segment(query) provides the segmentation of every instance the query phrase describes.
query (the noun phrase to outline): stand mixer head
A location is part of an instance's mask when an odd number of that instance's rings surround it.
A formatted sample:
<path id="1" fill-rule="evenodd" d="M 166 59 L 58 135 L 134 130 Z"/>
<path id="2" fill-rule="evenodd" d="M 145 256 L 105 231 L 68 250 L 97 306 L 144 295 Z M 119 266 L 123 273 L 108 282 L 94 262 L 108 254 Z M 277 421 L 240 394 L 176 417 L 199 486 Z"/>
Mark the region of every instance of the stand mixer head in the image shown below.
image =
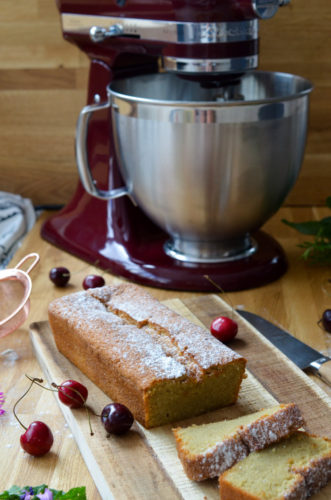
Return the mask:
<path id="1" fill-rule="evenodd" d="M 144 176 L 144 164 L 150 164 L 150 150 L 135 157 L 134 151 L 125 159 L 126 128 L 121 131 L 120 121 L 135 122 L 146 114 L 146 100 L 154 108 L 157 116 L 169 106 L 173 108 L 167 116 L 167 135 L 176 135 L 176 117 L 187 115 L 185 126 L 199 125 L 204 136 L 211 120 L 216 126 L 216 144 L 223 120 L 219 107 L 225 103 L 231 122 L 230 138 L 237 138 L 231 131 L 238 129 L 238 102 L 245 101 L 239 112 L 254 100 L 254 114 L 263 107 L 268 120 L 277 120 L 277 99 L 292 100 L 293 95 L 305 101 L 298 114 L 303 122 L 300 132 L 300 148 L 303 152 L 307 108 L 306 95 L 311 89 L 309 82 L 297 77 L 296 83 L 282 83 L 276 98 L 272 95 L 275 78 L 271 75 L 249 76 L 258 65 L 258 20 L 272 17 L 287 0 L 175 1 L 101 0 L 97 2 L 58 0 L 64 36 L 89 55 L 91 60 L 88 105 L 82 110 L 78 124 L 76 151 L 81 180 L 74 198 L 60 213 L 46 222 L 41 233 L 46 239 L 83 258 L 139 283 L 168 288 L 208 291 L 212 287 L 204 277 L 207 273 L 226 290 L 235 290 L 257 286 L 275 279 L 286 271 L 286 259 L 282 250 L 273 239 L 259 231 L 251 238 L 249 233 L 256 230 L 279 206 L 285 194 L 279 195 L 278 205 L 269 210 L 268 215 L 236 234 L 217 230 L 217 221 L 222 228 L 223 211 L 207 229 L 207 238 L 174 227 L 174 223 L 164 222 L 143 202 L 148 197 L 160 200 L 158 210 L 162 212 L 162 204 L 169 196 L 158 196 L 149 182 L 146 192 L 140 190 L 135 171 L 140 170 Z M 301 163 L 301 152 L 289 184 L 291 188 Z M 231 158 L 227 171 L 235 179 L 235 158 Z M 144 137 L 141 133 L 136 151 L 144 149 Z M 173 177 L 178 169 L 173 156 L 170 170 Z M 222 205 L 230 195 L 224 191 L 217 205 Z M 299 107 L 294 103 L 286 107 L 285 115 Z M 144 81 L 138 93 L 133 82 L 140 79 Z M 189 213 L 193 196 L 187 198 L 185 211 Z M 162 126 L 155 136 L 162 146 Z M 245 90 L 245 81 L 250 81 L 251 90 Z M 125 194 L 129 194 L 140 208 L 136 207 Z M 217 152 L 213 162 L 223 161 Z M 119 113 L 113 104 L 115 100 L 121 108 Z M 296 120 L 291 120 L 290 129 L 296 126 Z M 240 131 L 241 141 L 247 131 Z M 138 137 L 132 128 L 131 137 Z M 176 88 L 182 88 L 180 98 Z M 203 175 L 203 164 L 198 175 Z M 169 87 L 169 92 L 163 90 L 165 85 Z M 184 206 L 178 196 L 178 205 Z M 171 141 L 166 147 L 173 149 Z M 168 233 L 173 237 L 170 244 Z"/>
<path id="2" fill-rule="evenodd" d="M 229 77 L 257 68 L 258 63 L 258 20 L 272 18 L 280 6 L 288 4 L 290 0 L 206 0 L 161 0 L 157 2 L 150 0 L 99 0 L 95 2 L 83 0 L 56 0 L 61 14 L 62 27 L 65 38 L 74 43 L 92 59 L 95 58 L 108 64 L 115 73 L 124 67 L 142 66 L 146 60 L 161 57 L 164 70 L 202 78 Z"/>

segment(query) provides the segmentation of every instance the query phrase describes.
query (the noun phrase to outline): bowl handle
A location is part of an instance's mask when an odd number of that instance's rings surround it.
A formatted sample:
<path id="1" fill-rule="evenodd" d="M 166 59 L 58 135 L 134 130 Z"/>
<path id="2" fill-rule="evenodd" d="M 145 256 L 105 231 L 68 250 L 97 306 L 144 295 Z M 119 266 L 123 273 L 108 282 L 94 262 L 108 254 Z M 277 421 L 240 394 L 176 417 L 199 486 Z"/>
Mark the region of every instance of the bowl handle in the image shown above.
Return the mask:
<path id="1" fill-rule="evenodd" d="M 14 269 L 21 269 L 22 265 L 27 261 L 33 259 L 33 261 L 25 272 L 27 274 L 34 268 L 39 261 L 40 259 L 39 254 L 38 254 L 34 252 L 27 255 L 21 259 Z"/>
<path id="2" fill-rule="evenodd" d="M 88 160 L 87 149 L 87 140 L 89 120 L 95 111 L 103 110 L 108 108 L 112 105 L 108 101 L 104 103 L 98 103 L 85 106 L 81 111 L 77 122 L 76 139 L 75 145 L 77 166 L 81 181 L 86 191 L 91 195 L 100 199 L 108 200 L 118 198 L 130 194 L 126 186 L 109 190 L 102 190 L 98 189 L 96 182 L 93 178 Z"/>

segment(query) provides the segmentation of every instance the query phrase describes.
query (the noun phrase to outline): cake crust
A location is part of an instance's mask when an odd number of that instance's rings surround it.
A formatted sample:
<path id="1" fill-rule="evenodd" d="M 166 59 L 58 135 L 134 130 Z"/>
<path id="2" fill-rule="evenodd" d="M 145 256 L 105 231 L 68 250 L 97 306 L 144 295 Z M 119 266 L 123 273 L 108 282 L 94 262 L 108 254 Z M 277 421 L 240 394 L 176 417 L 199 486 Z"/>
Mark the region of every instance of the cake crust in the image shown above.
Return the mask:
<path id="1" fill-rule="evenodd" d="M 137 420 L 148 428 L 202 413 L 223 406 L 232 404 L 236 401 L 245 369 L 246 360 L 210 335 L 207 330 L 194 324 L 163 305 L 140 287 L 128 283 L 83 291 L 64 296 L 51 302 L 49 306 L 49 320 L 57 348 L 111 398 L 128 406 Z"/>
<path id="2" fill-rule="evenodd" d="M 252 452 L 264 448 L 290 434 L 304 426 L 304 421 L 297 404 L 292 403 L 277 406 L 261 415 L 257 417 L 249 423 L 243 423 L 241 418 L 225 421 L 237 423 L 235 428 L 212 446 L 200 453 L 194 453 L 185 439 L 185 429 L 179 427 L 173 430 L 176 442 L 177 452 L 187 476 L 192 480 L 199 481 L 216 477 Z M 206 434 L 215 425 L 222 427 L 222 422 L 214 424 L 205 424 L 201 426 L 192 426 L 187 429 L 193 433 L 199 429 Z M 253 419 L 255 414 L 251 414 Z"/>
<path id="3" fill-rule="evenodd" d="M 246 488 L 239 486 L 236 482 L 232 472 L 241 467 L 239 475 L 248 474 L 253 477 L 260 490 L 261 486 L 259 483 L 261 470 L 268 459 L 267 453 L 272 453 L 273 468 L 269 474 L 263 471 L 264 481 L 271 485 L 273 477 L 276 472 L 277 462 L 282 454 L 286 453 L 286 467 L 283 490 L 277 494 L 277 500 L 305 500 L 322 489 L 331 479 L 331 440 L 301 431 L 297 431 L 288 438 L 283 439 L 277 444 L 265 450 L 254 452 L 254 454 L 260 454 L 260 464 L 258 469 L 248 465 L 248 458 L 234 467 L 226 471 L 219 477 L 220 495 L 220 500 L 276 500 L 275 495 L 263 489 L 263 494 L 253 493 Z M 297 450 L 300 450 L 302 462 L 302 454 L 307 453 L 307 459 L 301 464 L 296 459 Z M 282 477 L 277 474 L 277 482 L 281 485 Z M 315 449 L 313 455 L 310 459 L 311 449 Z M 292 475 L 292 481 L 287 480 Z"/>

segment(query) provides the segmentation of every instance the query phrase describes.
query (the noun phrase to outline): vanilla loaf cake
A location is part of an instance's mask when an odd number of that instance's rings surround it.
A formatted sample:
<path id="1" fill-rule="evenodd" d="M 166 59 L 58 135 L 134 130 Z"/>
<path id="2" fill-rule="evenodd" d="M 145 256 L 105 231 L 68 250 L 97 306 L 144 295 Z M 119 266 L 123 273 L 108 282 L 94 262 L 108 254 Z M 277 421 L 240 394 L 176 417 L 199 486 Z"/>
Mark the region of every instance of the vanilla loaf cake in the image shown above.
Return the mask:
<path id="1" fill-rule="evenodd" d="M 188 477 L 193 480 L 200 481 L 218 476 L 233 465 L 247 456 L 251 452 L 265 447 L 277 441 L 304 426 L 304 421 L 297 405 L 293 404 L 279 405 L 233 419 L 199 425 L 194 425 L 184 428 L 180 427 L 173 429 L 179 458 Z"/>
<path id="2" fill-rule="evenodd" d="M 112 399 L 127 406 L 138 421 L 148 428 L 172 422 L 235 403 L 245 371 L 246 360 L 213 337 L 207 330 L 194 324 L 163 305 L 142 288 L 130 283 L 87 290 L 64 296 L 51 302 L 49 306 L 49 321 L 58 349 Z"/>
<path id="3" fill-rule="evenodd" d="M 262 450 L 254 452 L 221 475 L 219 479 L 221 500 L 305 500 L 323 488 L 331 478 L 331 440 L 298 431 L 287 438 Z"/>

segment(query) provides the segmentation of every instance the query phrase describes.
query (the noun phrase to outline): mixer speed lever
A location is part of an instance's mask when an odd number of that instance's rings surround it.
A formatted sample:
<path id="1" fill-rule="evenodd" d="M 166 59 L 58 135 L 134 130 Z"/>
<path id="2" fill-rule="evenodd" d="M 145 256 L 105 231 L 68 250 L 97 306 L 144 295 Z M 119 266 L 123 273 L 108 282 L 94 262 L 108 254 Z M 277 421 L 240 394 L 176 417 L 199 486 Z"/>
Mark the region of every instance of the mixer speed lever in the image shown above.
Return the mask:
<path id="1" fill-rule="evenodd" d="M 91 40 L 96 43 L 99 43 L 110 37 L 120 36 L 123 32 L 123 26 L 118 24 L 111 25 L 108 29 L 103 27 L 97 26 L 92 26 L 89 32 Z"/>

